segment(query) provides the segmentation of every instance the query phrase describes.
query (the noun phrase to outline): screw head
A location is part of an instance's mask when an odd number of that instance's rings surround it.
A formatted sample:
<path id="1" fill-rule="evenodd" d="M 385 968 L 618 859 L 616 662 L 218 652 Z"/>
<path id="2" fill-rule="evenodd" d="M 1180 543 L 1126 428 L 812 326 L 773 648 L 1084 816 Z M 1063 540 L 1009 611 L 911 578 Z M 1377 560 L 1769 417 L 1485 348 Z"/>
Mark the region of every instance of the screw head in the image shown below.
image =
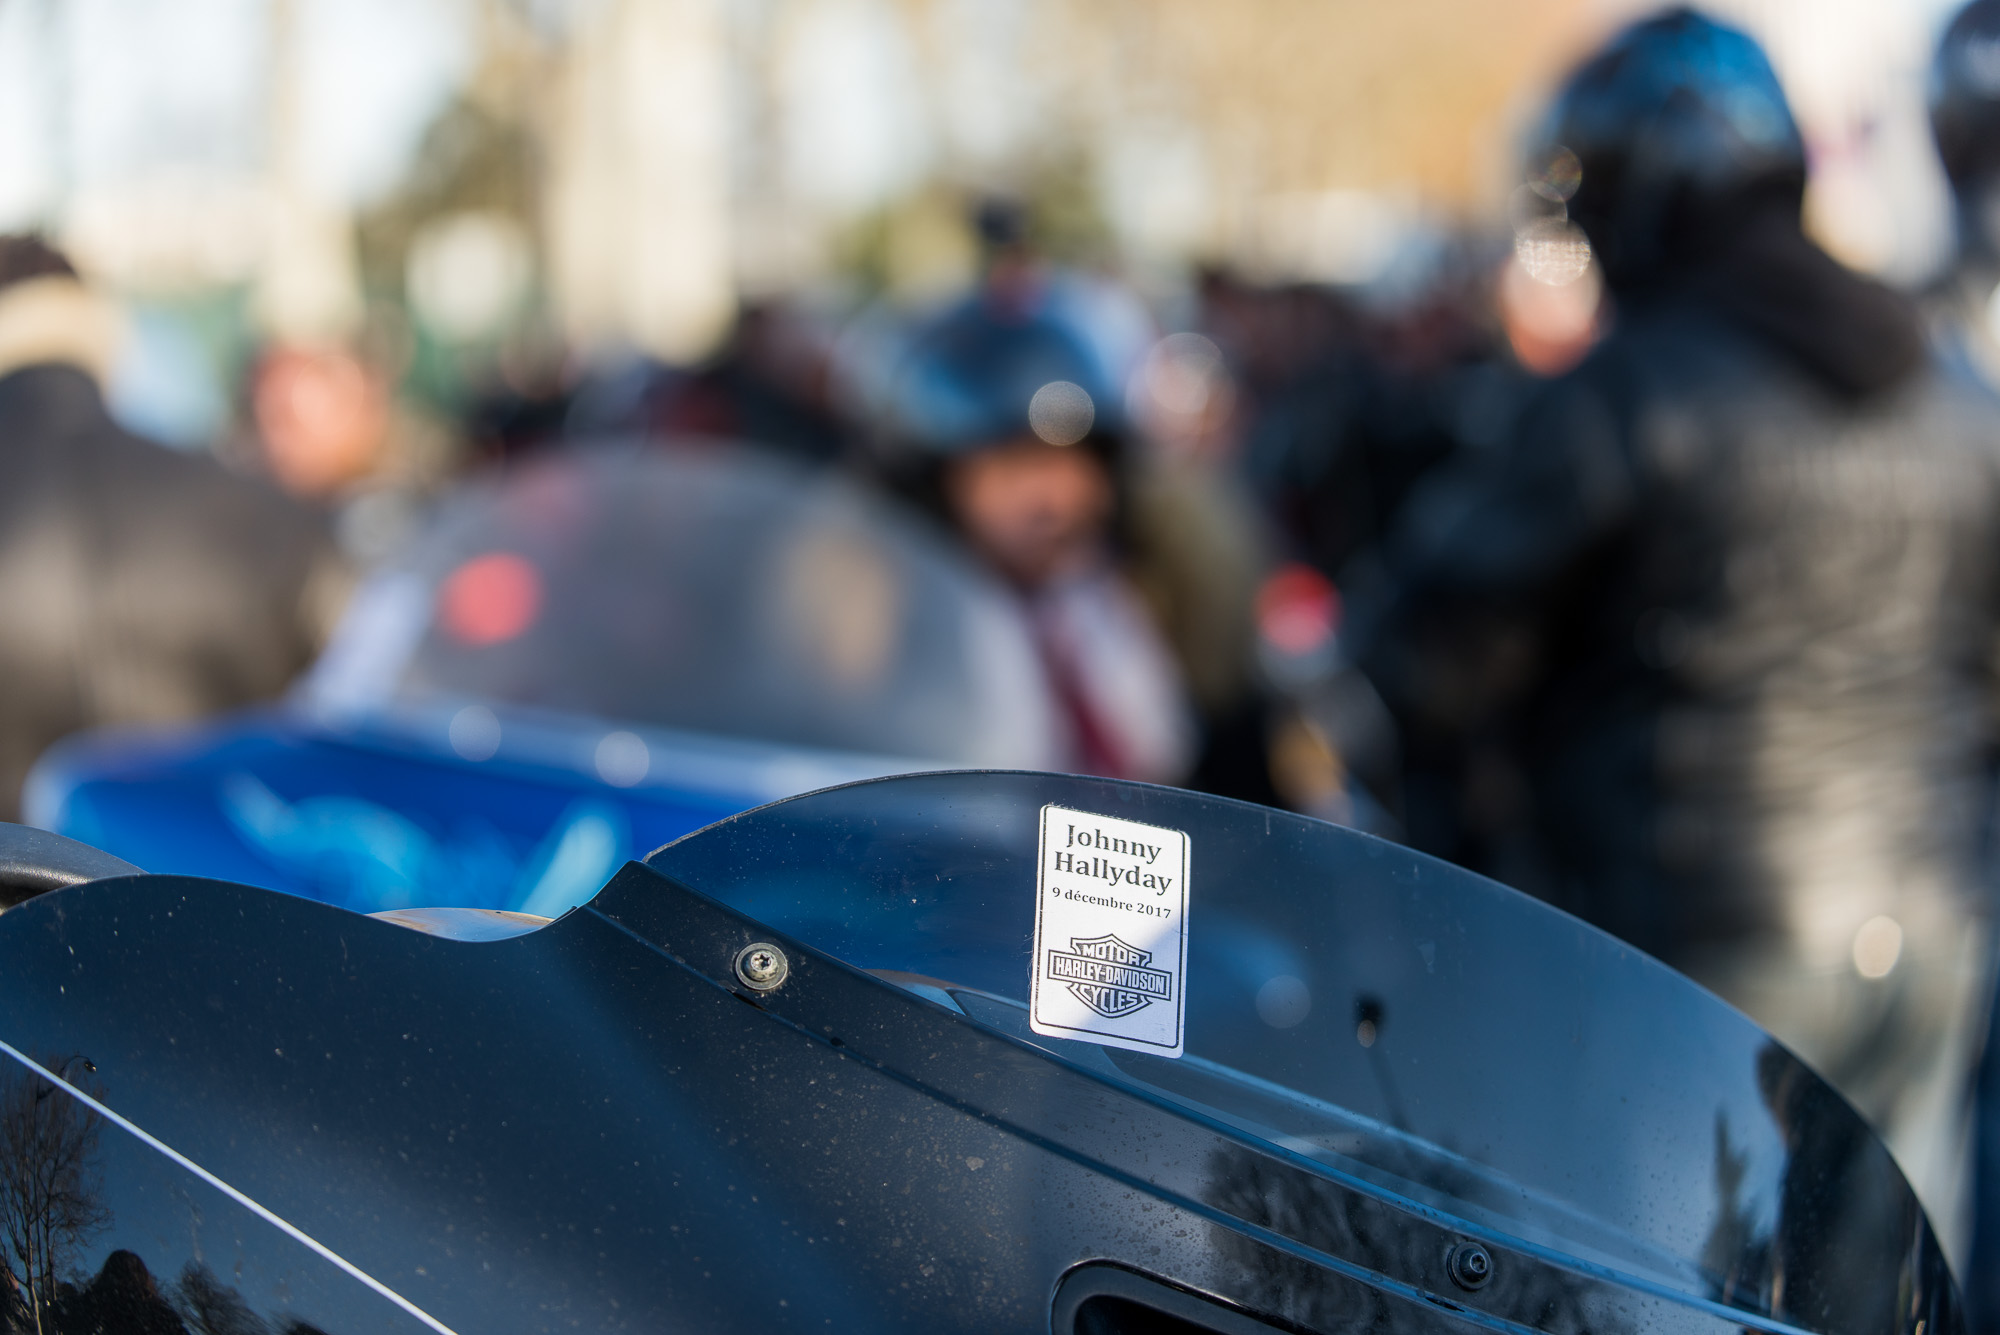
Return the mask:
<path id="1" fill-rule="evenodd" d="M 1493 1276 L 1494 1264 L 1491 1254 L 1482 1246 L 1474 1242 L 1462 1242 L 1453 1248 L 1447 1258 L 1447 1271 L 1453 1282 L 1463 1289 L 1474 1290 L 1484 1286 Z"/>
<path id="2" fill-rule="evenodd" d="M 762 942 L 745 946 L 735 957 L 734 970 L 740 982 L 751 990 L 765 992 L 774 990 L 784 983 L 789 973 L 789 962 L 783 951 L 774 944 Z"/>

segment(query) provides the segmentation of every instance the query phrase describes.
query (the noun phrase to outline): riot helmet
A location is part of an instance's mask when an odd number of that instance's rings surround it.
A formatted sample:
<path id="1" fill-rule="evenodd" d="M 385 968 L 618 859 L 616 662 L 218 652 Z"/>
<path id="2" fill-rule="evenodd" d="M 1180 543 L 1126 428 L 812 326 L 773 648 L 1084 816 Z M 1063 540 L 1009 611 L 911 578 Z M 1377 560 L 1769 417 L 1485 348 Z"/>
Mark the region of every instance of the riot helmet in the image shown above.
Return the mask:
<path id="1" fill-rule="evenodd" d="M 1804 142 L 1767 56 L 1750 36 L 1682 7 L 1627 27 L 1571 75 L 1550 110 L 1537 147 L 1537 192 L 1566 203 L 1569 218 L 1581 226 L 1613 286 L 1631 288 L 1708 251 L 1754 203 L 1775 200 L 1796 212 L 1802 203 L 1807 167 Z"/>

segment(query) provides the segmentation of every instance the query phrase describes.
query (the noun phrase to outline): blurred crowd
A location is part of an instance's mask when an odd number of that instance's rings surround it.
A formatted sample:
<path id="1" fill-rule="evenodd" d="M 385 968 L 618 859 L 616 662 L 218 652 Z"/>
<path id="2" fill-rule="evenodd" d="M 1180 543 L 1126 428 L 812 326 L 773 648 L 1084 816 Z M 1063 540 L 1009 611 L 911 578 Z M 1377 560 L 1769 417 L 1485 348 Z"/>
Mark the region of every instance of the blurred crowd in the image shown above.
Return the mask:
<path id="1" fill-rule="evenodd" d="M 930 306 L 774 296 L 747 305 L 721 349 L 699 364 L 587 357 L 548 343 L 513 349 L 453 418 L 410 409 L 398 386 L 411 367 L 393 338 L 270 347 L 250 361 L 231 429 L 206 454 L 153 446 L 113 422 L 100 391 L 115 320 L 56 248 L 27 236 L 0 244 L 0 817 L 38 754 L 63 734 L 106 723 L 195 717 L 279 695 L 328 640 L 346 597 L 466 484 L 614 444 L 703 457 L 746 450 L 887 498 L 939 534 L 1018 611 L 1050 710 L 1046 767 L 1176 784 L 1319 815 L 1413 845 L 1548 899 L 1692 974 L 1793 1045 L 1883 1129 L 1962 1260 L 1973 1297 L 2000 1313 L 1993 1193 L 2000 1138 L 2000 1061 L 1978 1073 L 1991 995 L 1990 904 L 2000 719 L 2000 190 L 2000 3 L 1976 0 L 1948 31 L 1935 68 L 1934 127 L 1959 206 L 1960 260 L 1926 293 L 1895 292 L 1834 262 L 1801 228 L 1807 151 L 1771 67 L 1747 36 L 1682 10 L 1632 26 L 1570 76 L 1536 140 L 1502 234 L 1467 231 L 1439 249 L 1423 282 L 1389 299 L 1327 285 L 1261 283 L 1219 267 L 1145 296 L 1110 265 L 1055 261 L 1032 203 L 996 195 L 965 204 L 980 256 L 974 289 Z M 821 588 L 832 614 L 868 617 L 868 580 L 832 564 Z"/>

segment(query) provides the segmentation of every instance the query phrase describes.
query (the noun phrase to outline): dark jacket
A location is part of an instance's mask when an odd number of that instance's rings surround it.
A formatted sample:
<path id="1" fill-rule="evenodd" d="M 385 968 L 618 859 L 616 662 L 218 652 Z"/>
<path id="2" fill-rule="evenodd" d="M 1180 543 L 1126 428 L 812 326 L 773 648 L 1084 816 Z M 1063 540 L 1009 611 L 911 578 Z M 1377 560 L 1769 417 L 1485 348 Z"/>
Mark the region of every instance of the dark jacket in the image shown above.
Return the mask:
<path id="1" fill-rule="evenodd" d="M 94 380 L 75 366 L 47 362 L 0 375 L 0 819 L 15 819 L 22 779 L 39 753 L 64 734 L 102 724 L 186 719 L 276 695 L 315 654 L 340 582 L 334 551 L 319 519 L 270 488 L 226 472 L 211 459 L 174 452 L 126 433 L 110 419 Z"/>
<path id="2" fill-rule="evenodd" d="M 1532 829 L 1558 902 L 1671 961 L 1688 949 L 1800 932 L 1814 904 L 1866 902 L 1918 931 L 1955 921 L 1973 884 L 1993 726 L 1995 632 L 2000 629 L 2000 426 L 1986 400 L 1925 368 L 1914 311 L 1782 234 L 1746 243 L 1729 261 L 1625 301 L 1615 333 L 1530 408 L 1502 457 L 1429 488 L 1394 554 L 1400 586 L 1373 640 L 1368 666 L 1419 735 L 1484 733 L 1508 754 L 1526 792 L 1516 817 Z"/>

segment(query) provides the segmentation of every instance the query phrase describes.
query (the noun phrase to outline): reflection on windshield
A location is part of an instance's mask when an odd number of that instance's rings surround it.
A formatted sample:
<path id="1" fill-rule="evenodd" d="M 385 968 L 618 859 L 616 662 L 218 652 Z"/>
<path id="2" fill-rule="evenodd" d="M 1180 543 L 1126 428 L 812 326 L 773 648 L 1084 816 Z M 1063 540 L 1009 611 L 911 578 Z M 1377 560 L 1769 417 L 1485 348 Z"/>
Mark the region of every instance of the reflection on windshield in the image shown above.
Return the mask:
<path id="1" fill-rule="evenodd" d="M 1879 1140 L 1828 1086 L 1775 1043 L 1758 1054 L 1758 1079 L 1767 1109 L 1785 1141 L 1788 1153 L 1783 1177 L 1779 1229 L 1753 1237 L 1747 1246 L 1719 1234 L 1733 1225 L 1732 1212 L 1725 1206 L 1716 1241 L 1737 1242 L 1735 1269 L 1728 1272 L 1732 1287 L 1748 1279 L 1750 1291 L 1782 1297 L 1783 1310 L 1795 1320 L 1831 1331 L 1874 1331 L 1895 1329 L 1899 1321 L 1897 1276 L 1865 1260 L 1893 1257 L 1917 1208 L 1902 1175 Z M 1811 1233 L 1797 1225 L 1809 1220 Z"/>
<path id="2" fill-rule="evenodd" d="M 1234 1217 L 1271 1230 L 1327 1254 L 1352 1258 L 1384 1274 L 1422 1274 L 1436 1263 L 1428 1250 L 1431 1240 L 1407 1227 L 1394 1206 L 1307 1175 L 1277 1170 L 1267 1157 L 1245 1148 L 1219 1148 L 1206 1168 L 1207 1202 Z M 1291 1311 L 1316 1327 L 1327 1329 L 1394 1330 L 1402 1305 L 1389 1293 L 1372 1288 L 1364 1292 L 1371 1311 L 1356 1311 L 1353 1295 L 1343 1293 L 1334 1309 L 1310 1262 L 1255 1243 L 1236 1230 L 1217 1230 L 1218 1243 L 1255 1286 L 1252 1306 Z M 1618 1332 L 1624 1327 L 1607 1312 L 1593 1311 L 1586 1301 L 1591 1287 L 1577 1276 L 1541 1267 L 1511 1267 L 1497 1276 L 1512 1309 L 1539 1312 L 1544 1330 Z"/>
<path id="3" fill-rule="evenodd" d="M 37 1075 L 9 1062 L 0 1073 L 0 1245 L 4 1245 L 6 1329 L 60 1335 L 110 1332 L 128 1335 L 260 1335 L 277 1329 L 255 1314 L 240 1295 L 197 1258 L 186 1263 L 175 1282 L 163 1285 L 137 1253 L 121 1248 L 110 1250 L 93 1276 L 82 1267 L 94 1244 L 114 1227 L 115 1216 L 107 1201 L 101 1150 L 105 1119 Z M 79 1057 L 43 1061 L 49 1068 L 73 1074 L 95 1069 Z M 304 1335 L 315 1328 L 288 1321 L 283 1335 Z M 85 1084 L 95 1097 L 103 1090 Z"/>
<path id="4" fill-rule="evenodd" d="M 1614 1268 L 1677 1276 L 1694 1288 L 1708 1287 L 1704 1271 L 1634 1237 L 1608 1232 L 1602 1220 L 1550 1193 L 1410 1133 L 1393 1090 L 1393 1073 L 1387 1060 L 1373 1066 L 1391 1116 L 1382 1121 L 1260 1078 L 1226 1062 L 1193 1056 L 1171 1059 L 1038 1035 L 1029 1030 L 1026 1008 L 1018 1002 L 936 980 L 884 971 L 885 978 L 933 1000 L 944 1000 L 972 1018 L 1108 1077 L 1168 1095 L 1176 1102 L 1338 1172 L 1342 1177 L 1374 1186 L 1482 1228 L 1590 1256 Z M 1315 1210 L 1270 1202 L 1242 1218 L 1274 1228 L 1280 1218 L 1311 1219 Z M 1209 1203 L 1236 1212 L 1243 1181 L 1212 1174 Z M 1321 1198 L 1298 1175 L 1277 1175 L 1287 1192 Z M 1755 1307 L 1764 1288 L 1738 1284 L 1734 1295 Z M 1380 1002 L 1370 999 L 1360 1008 L 1382 1020 Z M 1328 1191 L 1324 1201 L 1345 1200 L 1347 1193 Z"/>
<path id="5" fill-rule="evenodd" d="M 10 1312 L 16 1326 L 41 1331 L 54 1323 L 58 1304 L 76 1298 L 74 1289 L 59 1291 L 58 1282 L 70 1274 L 85 1247 L 109 1227 L 112 1215 L 103 1203 L 97 1158 L 103 1119 L 58 1092 L 49 1083 L 8 1063 L 0 1073 L 0 1242 L 4 1242 Z M 46 1061 L 52 1069 L 81 1062 Z"/>
<path id="6" fill-rule="evenodd" d="M 50 1080 L 8 1058 L 0 1057 L 0 1294 L 0 1330 L 16 1335 L 327 1335 L 327 1330 L 408 1330 L 410 1322 L 342 1277 L 313 1272 L 331 1269 L 285 1239 L 117 1128 Z M 105 1093 L 84 1056 L 37 1054 L 34 1060 L 97 1099 Z M 208 1257 L 230 1257 L 237 1285 L 223 1279 Z M 241 1285 L 262 1283 L 267 1299 L 261 1314 Z M 302 1307 L 345 1318 L 328 1326 L 299 1314 Z"/>

